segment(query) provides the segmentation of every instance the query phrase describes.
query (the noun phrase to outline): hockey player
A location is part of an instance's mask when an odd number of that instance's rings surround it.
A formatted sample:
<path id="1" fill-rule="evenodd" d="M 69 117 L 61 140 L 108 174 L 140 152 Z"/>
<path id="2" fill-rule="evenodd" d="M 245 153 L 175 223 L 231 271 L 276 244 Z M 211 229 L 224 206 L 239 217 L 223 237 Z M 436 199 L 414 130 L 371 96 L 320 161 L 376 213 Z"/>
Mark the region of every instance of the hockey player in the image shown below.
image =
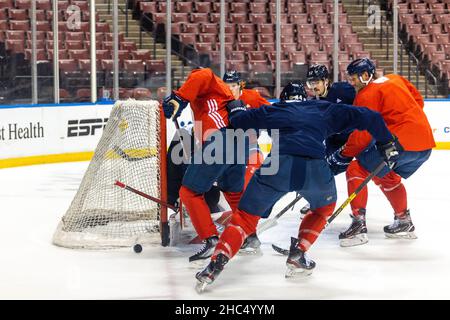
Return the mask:
<path id="1" fill-rule="evenodd" d="M 407 204 L 407 197 L 406 190 L 401 180 L 409 177 L 430 157 L 431 151 L 435 144 L 431 129 L 423 109 L 424 103 L 423 98 L 414 86 L 401 76 L 392 74 L 377 78 L 375 65 L 368 58 L 356 60 L 349 64 L 347 70 L 351 84 L 355 87 L 357 94 L 354 102 L 354 106 L 363 106 L 381 113 L 388 127 L 397 137 L 405 151 L 391 171 L 387 166 L 373 179 L 389 201 L 394 211 L 394 222 L 384 227 L 385 237 L 415 239 L 414 227 Z M 351 134 L 347 143 L 342 151 L 337 151 L 330 159 L 335 162 L 332 166 L 348 168 L 346 172 L 349 195 L 358 187 L 360 181 L 366 178 L 375 168 L 381 160 L 370 134 L 366 132 L 355 131 Z M 366 223 L 365 218 L 368 195 L 366 186 L 351 203 L 352 212 L 351 216 L 352 220 L 350 227 L 339 235 L 342 246 L 351 246 L 363 244 L 368 242 Z M 358 160 L 350 162 L 355 155 Z"/>
<path id="2" fill-rule="evenodd" d="M 167 118 L 176 119 L 189 102 L 194 115 L 194 134 L 200 135 L 198 140 L 203 142 L 202 148 L 196 151 L 193 156 L 194 160 L 188 166 L 180 190 L 180 199 L 186 208 L 196 231 L 198 235 L 205 243 L 201 250 L 189 258 L 190 262 L 196 261 L 210 257 L 218 240 L 218 232 L 211 217 L 209 208 L 203 195 L 217 182 L 232 210 L 236 210 L 244 185 L 245 164 L 236 164 L 236 161 L 230 164 L 225 161 L 226 149 L 219 150 L 215 149 L 215 156 L 221 160 L 207 165 L 203 156 L 203 152 L 214 140 L 207 139 L 219 130 L 220 136 L 225 137 L 226 129 L 229 123 L 226 104 L 234 99 L 233 95 L 227 85 L 208 68 L 194 69 L 179 90 L 173 91 L 163 102 L 164 113 Z M 201 163 L 196 163 L 194 159 L 201 159 Z"/>
<path id="3" fill-rule="evenodd" d="M 182 184 L 182 180 L 187 168 L 187 164 L 174 162 L 171 155 L 174 150 L 181 149 L 180 157 L 184 156 L 184 151 L 182 147 L 180 149 L 181 139 L 174 138 L 168 147 L 167 166 L 167 203 L 174 206 L 178 206 L 179 192 Z M 211 212 L 213 213 L 223 211 L 218 204 L 220 197 L 220 191 L 217 186 L 213 186 L 210 190 L 205 193 L 205 199 Z M 180 126 L 180 130 L 184 131 L 183 137 L 191 137 L 190 142 L 192 146 L 195 145 L 192 129 L 192 121 L 187 122 L 181 120 Z"/>
<path id="4" fill-rule="evenodd" d="M 236 253 L 247 236 L 254 233 L 259 219 L 267 217 L 274 203 L 288 192 L 297 191 L 311 204 L 311 210 L 301 222 L 298 239 L 292 238 L 290 252 L 286 264 L 288 268 L 287 277 L 299 273 L 311 274 L 316 264 L 307 258 L 305 253 L 316 240 L 334 209 L 336 200 L 336 191 L 334 177 L 325 159 L 325 149 L 322 141 L 329 135 L 349 129 L 368 130 L 377 140 L 377 146 L 387 162 L 395 161 L 400 147 L 388 129 L 379 113 L 363 108 L 357 108 L 346 104 L 339 105 L 325 101 L 306 100 L 306 93 L 303 85 L 290 83 L 284 88 L 281 94 L 279 103 L 250 110 L 246 108 L 240 100 L 228 103 L 230 124 L 235 128 L 252 128 L 279 129 L 279 170 L 273 175 L 263 175 L 262 171 L 272 159 L 272 152 L 267 158 L 261 168 L 256 171 L 242 197 L 237 210 L 233 214 L 231 221 L 222 234 L 209 264 L 204 270 L 196 274 L 198 291 L 202 291 L 206 285 L 212 283 L 228 262 Z"/>
<path id="5" fill-rule="evenodd" d="M 326 66 L 320 64 L 316 64 L 309 67 L 307 75 L 306 83 L 309 89 L 313 90 L 313 91 L 317 99 L 326 100 L 330 102 L 336 103 L 353 104 L 354 99 L 356 93 L 354 88 L 347 82 L 339 82 L 331 83 L 328 70 Z"/>
<path id="6" fill-rule="evenodd" d="M 241 78 L 237 71 L 232 70 L 225 73 L 223 77 L 223 81 L 227 84 L 232 92 L 235 99 L 243 101 L 247 108 L 258 108 L 263 105 L 270 105 L 270 102 L 264 98 L 255 90 L 249 89 L 245 89 L 245 82 Z M 245 186 L 247 185 L 254 172 L 259 168 L 264 160 L 264 157 L 258 146 L 257 137 L 255 136 L 250 141 L 251 147 L 245 177 Z"/>
<path id="7" fill-rule="evenodd" d="M 332 83 L 329 77 L 329 72 L 326 66 L 321 64 L 316 64 L 309 67 L 307 74 L 306 83 L 309 89 L 313 90 L 316 99 L 328 101 L 334 103 L 342 103 L 352 105 L 355 97 L 355 89 L 347 82 L 338 82 Z M 351 132 L 343 132 L 332 135 L 325 140 L 326 152 L 327 157 L 331 156 L 334 152 L 345 144 Z M 301 209 L 301 214 L 303 215 L 307 213 L 309 209 L 309 203 Z M 339 174 L 346 170 L 336 170 L 342 168 L 332 167 L 334 175 Z"/>
<path id="8" fill-rule="evenodd" d="M 270 105 L 270 102 L 264 98 L 255 90 L 249 89 L 245 89 L 245 83 L 241 78 L 239 74 L 236 70 L 230 70 L 223 75 L 223 80 L 229 87 L 235 99 L 243 101 L 247 108 L 251 109 L 260 107 L 263 105 Z M 259 148 L 257 139 L 259 138 L 255 135 L 250 137 L 250 143 L 249 158 L 246 165 L 244 188 L 245 189 L 254 173 L 262 164 L 264 160 L 264 156 Z M 246 238 L 240 252 L 245 253 L 254 253 L 260 246 L 260 241 L 255 233 Z"/>

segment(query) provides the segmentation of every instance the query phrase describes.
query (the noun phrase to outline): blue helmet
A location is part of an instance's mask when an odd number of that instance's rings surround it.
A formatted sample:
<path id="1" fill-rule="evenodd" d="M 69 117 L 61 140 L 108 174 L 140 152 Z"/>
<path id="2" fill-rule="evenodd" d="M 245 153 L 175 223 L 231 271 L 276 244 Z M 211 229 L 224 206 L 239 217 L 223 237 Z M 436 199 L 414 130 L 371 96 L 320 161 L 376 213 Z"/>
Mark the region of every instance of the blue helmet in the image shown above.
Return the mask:
<path id="1" fill-rule="evenodd" d="M 307 94 L 303 85 L 304 84 L 298 83 L 293 83 L 291 82 L 285 86 L 282 91 L 280 95 L 280 101 L 282 102 L 288 100 L 294 100 L 305 101 L 307 97 Z"/>
<path id="2" fill-rule="evenodd" d="M 321 64 L 317 64 L 310 66 L 308 70 L 306 80 L 309 81 L 313 81 L 327 79 L 329 78 L 329 74 L 328 70 L 326 66 Z"/>
<path id="3" fill-rule="evenodd" d="M 239 74 L 236 70 L 230 70 L 225 73 L 223 77 L 223 81 L 226 83 L 238 83 L 242 82 L 242 80 Z"/>
<path id="4" fill-rule="evenodd" d="M 352 61 L 347 67 L 347 74 L 350 75 L 356 74 L 359 76 L 361 76 L 363 72 L 366 72 L 371 76 L 375 75 L 376 71 L 376 68 L 374 64 L 370 59 L 366 58 L 362 58 Z"/>

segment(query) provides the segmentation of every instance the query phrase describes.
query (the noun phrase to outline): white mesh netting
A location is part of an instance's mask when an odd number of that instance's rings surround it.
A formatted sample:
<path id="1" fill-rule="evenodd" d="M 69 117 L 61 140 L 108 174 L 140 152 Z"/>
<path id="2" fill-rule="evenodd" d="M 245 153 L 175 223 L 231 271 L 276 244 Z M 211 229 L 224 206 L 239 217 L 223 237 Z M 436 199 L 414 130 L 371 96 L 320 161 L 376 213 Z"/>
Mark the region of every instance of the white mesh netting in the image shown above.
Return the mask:
<path id="1" fill-rule="evenodd" d="M 114 185 L 116 180 L 161 200 L 160 180 L 161 176 L 161 161 L 160 152 L 161 138 L 159 105 L 158 101 L 144 101 L 128 100 L 116 102 L 113 108 L 100 140 L 78 190 L 69 208 L 59 224 L 53 238 L 53 244 L 60 246 L 74 248 L 102 249 L 129 246 L 137 242 L 142 243 L 155 243 L 161 240 L 159 232 L 160 205 L 143 197 Z"/>

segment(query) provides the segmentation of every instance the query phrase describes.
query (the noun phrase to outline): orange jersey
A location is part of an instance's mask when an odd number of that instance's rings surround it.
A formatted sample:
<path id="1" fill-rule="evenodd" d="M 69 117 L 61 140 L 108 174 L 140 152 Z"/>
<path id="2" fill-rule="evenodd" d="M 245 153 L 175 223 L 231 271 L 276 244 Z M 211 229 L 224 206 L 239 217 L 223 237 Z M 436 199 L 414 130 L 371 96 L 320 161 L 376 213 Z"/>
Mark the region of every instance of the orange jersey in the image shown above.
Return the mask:
<path id="1" fill-rule="evenodd" d="M 258 108 L 263 105 L 270 105 L 270 102 L 269 102 L 264 98 L 260 95 L 258 91 L 251 89 L 243 89 L 241 95 L 239 99 L 243 101 L 245 105 L 249 106 L 249 108 Z"/>
<path id="2" fill-rule="evenodd" d="M 234 100 L 233 94 L 226 84 L 208 68 L 197 69 L 192 71 L 185 82 L 180 89 L 174 92 L 185 100 L 189 101 L 194 115 L 195 124 L 194 125 L 194 132 L 201 133 L 202 140 L 205 140 L 205 133 L 209 130 L 216 130 L 228 126 L 228 113 L 225 105 L 230 101 Z M 201 124 L 201 131 L 199 127 Z"/>
<path id="3" fill-rule="evenodd" d="M 242 92 L 240 97 L 239 98 L 249 109 L 253 109 L 261 107 L 263 105 L 270 105 L 270 102 L 269 102 L 264 98 L 260 95 L 258 91 L 251 89 L 242 89 Z M 258 137 L 255 135 L 251 135 L 250 138 L 250 144 L 257 143 Z"/>
<path id="4" fill-rule="evenodd" d="M 354 102 L 354 106 L 363 106 L 380 113 L 391 133 L 397 136 L 405 151 L 422 151 L 435 147 L 435 143 L 430 125 L 426 116 L 423 110 L 424 103 L 422 97 L 415 87 L 403 77 L 394 74 L 390 74 L 375 80 L 357 93 Z M 354 131 L 349 138 L 342 153 L 345 156 L 355 156 L 365 149 L 372 139 L 371 135 L 366 131 Z"/>

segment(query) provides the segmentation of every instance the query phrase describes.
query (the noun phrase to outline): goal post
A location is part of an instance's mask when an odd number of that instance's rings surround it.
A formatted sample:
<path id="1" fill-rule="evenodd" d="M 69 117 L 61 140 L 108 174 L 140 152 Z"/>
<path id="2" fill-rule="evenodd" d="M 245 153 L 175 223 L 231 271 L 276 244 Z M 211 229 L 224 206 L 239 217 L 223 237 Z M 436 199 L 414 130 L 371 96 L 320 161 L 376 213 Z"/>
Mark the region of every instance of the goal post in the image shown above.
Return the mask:
<path id="1" fill-rule="evenodd" d="M 53 243 L 59 246 L 71 248 L 103 249 L 133 246 L 137 241 L 141 244 L 153 244 L 160 243 L 166 247 L 169 242 L 167 207 L 116 186 L 114 182 L 118 180 L 163 202 L 167 202 L 167 188 L 166 173 L 167 160 L 166 121 L 158 101 L 139 101 L 130 99 L 125 101 L 116 101 L 90 163 L 81 182 L 78 190 L 67 211 L 60 221 L 53 237 Z"/>

